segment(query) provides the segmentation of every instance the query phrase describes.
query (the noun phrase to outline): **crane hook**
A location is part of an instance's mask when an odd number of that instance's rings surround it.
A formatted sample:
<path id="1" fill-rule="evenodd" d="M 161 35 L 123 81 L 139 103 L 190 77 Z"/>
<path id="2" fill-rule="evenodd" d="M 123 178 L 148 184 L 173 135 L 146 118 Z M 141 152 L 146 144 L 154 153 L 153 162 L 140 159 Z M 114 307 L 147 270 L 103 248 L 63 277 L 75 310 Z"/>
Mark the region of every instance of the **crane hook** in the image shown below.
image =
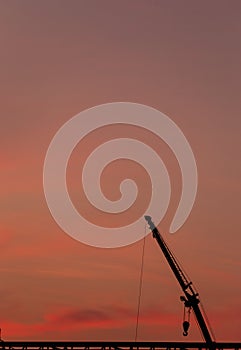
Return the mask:
<path id="1" fill-rule="evenodd" d="M 184 301 L 184 305 L 183 322 L 183 336 L 187 336 L 188 335 L 188 331 L 190 326 L 190 319 L 191 307 L 189 303 L 186 299 L 185 297 L 181 297 L 181 300 Z"/>
<path id="2" fill-rule="evenodd" d="M 190 326 L 190 323 L 188 321 L 184 321 L 183 324 L 183 336 L 187 336 L 188 334 L 188 330 Z"/>

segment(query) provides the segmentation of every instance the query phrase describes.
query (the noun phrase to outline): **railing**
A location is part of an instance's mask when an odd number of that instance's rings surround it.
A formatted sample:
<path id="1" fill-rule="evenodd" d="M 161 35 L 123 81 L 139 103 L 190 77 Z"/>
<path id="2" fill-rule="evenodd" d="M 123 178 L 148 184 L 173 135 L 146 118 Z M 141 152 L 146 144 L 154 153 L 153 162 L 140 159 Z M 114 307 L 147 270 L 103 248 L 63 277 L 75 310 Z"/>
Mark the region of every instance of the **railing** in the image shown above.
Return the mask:
<path id="1" fill-rule="evenodd" d="M 210 346 L 203 342 L 122 342 L 124 341 L 103 342 L 99 341 L 95 342 L 64 341 L 63 341 L 0 341 L 0 350 L 186 350 L 191 349 L 204 350 L 208 349 L 215 350 L 222 350 L 226 349 L 235 350 L 241 350 L 241 342 L 215 342 Z"/>

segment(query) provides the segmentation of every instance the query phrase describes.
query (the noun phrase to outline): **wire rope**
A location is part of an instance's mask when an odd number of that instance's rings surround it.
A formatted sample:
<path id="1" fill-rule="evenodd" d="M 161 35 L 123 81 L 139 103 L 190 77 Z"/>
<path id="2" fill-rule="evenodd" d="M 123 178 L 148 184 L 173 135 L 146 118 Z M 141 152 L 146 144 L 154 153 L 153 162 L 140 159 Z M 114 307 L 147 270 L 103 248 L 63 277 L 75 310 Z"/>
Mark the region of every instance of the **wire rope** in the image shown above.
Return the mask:
<path id="1" fill-rule="evenodd" d="M 146 226 L 148 225 L 145 225 L 145 234 L 143 240 L 142 252 L 141 261 L 140 273 L 139 286 L 138 298 L 137 315 L 136 320 L 135 337 L 135 343 L 137 340 L 138 336 L 139 320 L 140 314 L 141 296 L 142 292 L 143 276 L 144 258 L 145 248 L 146 230 Z"/>

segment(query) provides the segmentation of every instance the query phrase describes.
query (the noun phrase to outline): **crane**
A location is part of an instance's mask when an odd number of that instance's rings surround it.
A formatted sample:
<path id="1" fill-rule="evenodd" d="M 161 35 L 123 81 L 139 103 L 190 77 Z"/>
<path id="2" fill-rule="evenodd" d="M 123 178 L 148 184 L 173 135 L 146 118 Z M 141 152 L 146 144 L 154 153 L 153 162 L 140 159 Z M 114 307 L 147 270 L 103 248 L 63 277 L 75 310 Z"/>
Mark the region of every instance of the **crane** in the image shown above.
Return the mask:
<path id="1" fill-rule="evenodd" d="M 195 290 L 192 284 L 185 275 L 173 254 L 168 247 L 160 233 L 154 224 L 150 216 L 145 216 L 145 220 L 146 220 L 152 232 L 153 236 L 156 240 L 164 255 L 180 286 L 185 296 L 181 296 L 180 299 L 184 304 L 184 316 L 186 307 L 188 310 L 188 320 L 183 319 L 183 335 L 186 336 L 188 335 L 188 331 L 190 324 L 190 313 L 191 309 L 192 309 L 196 317 L 199 326 L 203 336 L 209 349 L 213 348 L 212 347 L 213 341 L 210 332 L 206 323 L 203 315 L 199 306 L 200 301 L 198 297 L 198 294 Z"/>

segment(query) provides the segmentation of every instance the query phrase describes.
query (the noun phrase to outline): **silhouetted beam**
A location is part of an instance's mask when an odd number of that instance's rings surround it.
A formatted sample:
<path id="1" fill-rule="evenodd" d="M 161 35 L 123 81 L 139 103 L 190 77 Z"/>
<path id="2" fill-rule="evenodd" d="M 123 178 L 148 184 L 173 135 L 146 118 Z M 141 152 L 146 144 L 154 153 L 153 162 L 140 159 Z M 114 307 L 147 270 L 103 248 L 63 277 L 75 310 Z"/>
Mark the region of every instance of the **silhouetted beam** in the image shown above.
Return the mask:
<path id="1" fill-rule="evenodd" d="M 38 349 L 46 350 L 46 349 L 50 350 L 54 349 L 55 350 L 101 350 L 105 349 L 112 350 L 110 349 L 119 350 L 161 350 L 165 349 L 176 350 L 193 349 L 204 350 L 209 348 L 205 342 L 120 342 L 88 342 L 66 341 L 2 341 L 0 344 L 0 350 L 40 350 Z M 217 342 L 213 344 L 215 350 L 222 350 L 226 349 L 235 350 L 241 350 L 241 342 Z"/>

